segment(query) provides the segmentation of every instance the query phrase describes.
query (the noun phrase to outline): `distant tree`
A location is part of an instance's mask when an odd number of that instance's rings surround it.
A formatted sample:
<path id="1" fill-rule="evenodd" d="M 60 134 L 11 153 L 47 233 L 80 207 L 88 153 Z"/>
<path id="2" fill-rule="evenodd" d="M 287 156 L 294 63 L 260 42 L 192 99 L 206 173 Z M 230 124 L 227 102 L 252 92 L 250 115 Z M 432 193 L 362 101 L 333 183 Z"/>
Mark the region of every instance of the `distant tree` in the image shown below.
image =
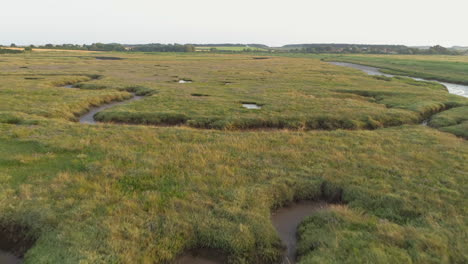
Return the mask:
<path id="1" fill-rule="evenodd" d="M 16 47 L 16 44 L 15 43 L 11 43 L 10 47 Z"/>
<path id="2" fill-rule="evenodd" d="M 185 52 L 195 52 L 195 47 L 192 45 L 184 45 L 185 49 Z"/>
<path id="3" fill-rule="evenodd" d="M 32 52 L 32 47 L 28 46 L 30 47 L 26 47 L 25 46 L 24 51 L 31 52 Z"/>
<path id="4" fill-rule="evenodd" d="M 437 46 L 430 47 L 428 51 L 429 54 L 443 54 L 448 55 L 453 54 L 455 53 L 446 48 L 439 45 L 435 45 Z"/>

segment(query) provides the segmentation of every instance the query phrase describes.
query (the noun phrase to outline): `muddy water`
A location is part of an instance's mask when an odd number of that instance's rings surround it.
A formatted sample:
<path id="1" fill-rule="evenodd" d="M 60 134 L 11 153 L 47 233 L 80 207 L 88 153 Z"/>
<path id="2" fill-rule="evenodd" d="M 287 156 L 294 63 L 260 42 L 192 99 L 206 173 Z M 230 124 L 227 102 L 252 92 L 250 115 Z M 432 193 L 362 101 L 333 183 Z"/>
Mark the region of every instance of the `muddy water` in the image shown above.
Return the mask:
<path id="1" fill-rule="evenodd" d="M 404 76 L 404 77 L 408 77 L 419 81 L 430 81 L 437 82 L 445 86 L 447 89 L 449 93 L 458 95 L 466 97 L 468 97 L 468 85 L 464 85 L 444 82 L 433 80 L 428 80 L 420 78 L 408 76 Z M 329 62 L 332 64 L 339 66 L 349 67 L 353 68 L 358 69 L 365 72 L 370 75 L 381 75 L 389 77 L 393 77 L 396 75 L 387 74 L 380 72 L 379 68 L 350 63 L 340 62 Z"/>
<path id="2" fill-rule="evenodd" d="M 297 239 L 296 234 L 298 226 L 305 218 L 311 215 L 320 210 L 326 209 L 328 205 L 324 202 L 303 201 L 303 202 L 296 203 L 278 210 L 272 215 L 272 220 L 273 224 L 277 231 L 279 236 L 286 247 L 287 248 L 283 258 L 283 264 L 290 264 L 295 263 L 295 257 L 297 245 Z"/>
<path id="3" fill-rule="evenodd" d="M 211 250 L 199 250 L 195 253 L 196 252 L 189 253 L 181 257 L 177 260 L 176 260 L 175 264 L 219 264 L 226 263 L 226 259 L 224 255 L 222 253 Z"/>
<path id="4" fill-rule="evenodd" d="M 144 97 L 142 96 L 135 96 L 130 99 L 123 101 L 119 102 L 115 102 L 107 104 L 97 107 L 93 108 L 87 113 L 81 117 L 80 116 L 79 122 L 85 124 L 96 124 L 97 122 L 94 117 L 97 113 L 112 107 L 123 104 L 133 101 L 140 100 Z"/>
<path id="5" fill-rule="evenodd" d="M 0 264 L 19 264 L 23 263 L 21 259 L 7 252 L 1 251 L 0 249 Z"/>

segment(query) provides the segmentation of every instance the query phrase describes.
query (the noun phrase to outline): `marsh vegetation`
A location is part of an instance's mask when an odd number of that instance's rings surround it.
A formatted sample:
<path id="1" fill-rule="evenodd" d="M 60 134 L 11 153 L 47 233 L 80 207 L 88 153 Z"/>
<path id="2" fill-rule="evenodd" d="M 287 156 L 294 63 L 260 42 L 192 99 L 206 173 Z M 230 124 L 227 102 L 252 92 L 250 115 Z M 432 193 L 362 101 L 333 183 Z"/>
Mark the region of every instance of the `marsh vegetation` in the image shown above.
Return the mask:
<path id="1" fill-rule="evenodd" d="M 6 230 L 18 230 L 13 238 L 31 242 L 22 253 L 11 248 L 12 240 L 0 248 L 23 258 L 25 263 L 172 263 L 191 252 L 216 252 L 227 263 L 281 263 L 285 248 L 271 218 L 276 211 L 297 201 L 339 202 L 299 220 L 296 259 L 298 263 L 463 263 L 467 261 L 466 214 L 467 203 L 466 188 L 468 145 L 465 139 L 455 136 L 465 133 L 467 98 L 448 93 L 444 86 L 433 82 L 421 82 L 406 78 L 373 77 L 357 70 L 331 65 L 314 56 L 274 56 L 257 60 L 248 55 L 144 53 L 98 53 L 70 56 L 69 52 L 44 52 L 2 55 L 0 94 L 0 227 Z M 90 109 L 118 101 L 123 103 L 98 111 L 94 118 L 104 123 L 85 125 L 78 122 Z M 458 70 L 466 66 L 465 58 L 441 59 Z M 245 109 L 241 102 L 254 102 L 263 108 L 256 110 Z M 174 75 L 195 80 L 192 84 L 179 84 Z M 440 74 L 463 81 L 462 73 Z M 119 57 L 123 60 L 96 60 L 95 56 Z M 132 93 L 144 98 L 137 101 L 124 101 L 133 97 Z M 429 126 L 419 125 L 430 116 Z M 423 56 L 414 60 L 429 60 Z"/>

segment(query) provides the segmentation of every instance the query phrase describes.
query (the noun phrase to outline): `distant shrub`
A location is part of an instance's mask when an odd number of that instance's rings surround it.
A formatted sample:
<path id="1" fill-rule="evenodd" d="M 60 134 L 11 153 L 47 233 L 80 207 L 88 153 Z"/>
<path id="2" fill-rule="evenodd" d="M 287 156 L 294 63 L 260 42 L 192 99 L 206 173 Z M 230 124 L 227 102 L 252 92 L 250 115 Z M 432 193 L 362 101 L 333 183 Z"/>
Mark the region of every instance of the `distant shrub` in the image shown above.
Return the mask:
<path id="1" fill-rule="evenodd" d="M 375 75 L 371 77 L 375 78 L 374 79 L 386 81 L 391 81 L 392 79 L 393 78 L 382 75 Z"/>
<path id="2" fill-rule="evenodd" d="M 141 86 L 129 86 L 127 87 L 120 90 L 122 90 L 134 93 L 138 96 L 149 96 L 157 93 L 158 91 L 147 87 Z"/>
<path id="3" fill-rule="evenodd" d="M 89 83 L 79 83 L 72 85 L 76 88 L 88 90 L 99 90 L 106 89 L 107 87 L 107 86 L 95 84 Z"/>
<path id="4" fill-rule="evenodd" d="M 5 49 L 0 48 L 0 54 L 17 54 L 25 52 L 21 50 Z"/>

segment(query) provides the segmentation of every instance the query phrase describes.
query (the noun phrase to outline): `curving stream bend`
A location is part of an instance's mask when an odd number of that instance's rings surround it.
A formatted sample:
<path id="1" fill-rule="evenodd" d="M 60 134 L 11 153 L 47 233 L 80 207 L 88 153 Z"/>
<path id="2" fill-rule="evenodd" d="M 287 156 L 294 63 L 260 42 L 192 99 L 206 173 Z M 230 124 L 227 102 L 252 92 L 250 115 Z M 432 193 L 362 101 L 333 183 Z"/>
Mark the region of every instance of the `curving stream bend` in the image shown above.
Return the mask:
<path id="1" fill-rule="evenodd" d="M 437 82 L 445 86 L 447 89 L 449 93 L 462 96 L 464 97 L 468 97 L 468 85 L 464 85 L 444 82 L 439 81 L 435 80 L 429 80 L 415 77 L 407 76 L 402 76 L 405 77 L 411 78 L 418 81 L 430 81 Z M 357 64 L 344 62 L 328 62 L 331 64 L 339 66 L 348 67 L 361 70 L 362 71 L 370 75 L 382 75 L 388 77 L 394 77 L 397 75 L 382 73 L 379 68 Z"/>
<path id="2" fill-rule="evenodd" d="M 97 107 L 91 108 L 89 112 L 84 115 L 80 117 L 79 122 L 85 124 L 95 124 L 99 121 L 96 121 L 94 117 L 97 113 L 112 107 L 115 106 L 127 103 L 133 101 L 140 100 L 144 98 L 144 96 L 138 96 L 134 95 L 133 97 L 127 100 L 122 101 L 118 102 L 115 102 L 107 104 Z"/>
<path id="3" fill-rule="evenodd" d="M 271 217 L 273 224 L 281 240 L 286 247 L 286 250 L 283 256 L 282 264 L 292 264 L 296 262 L 297 237 L 296 235 L 299 224 L 307 217 L 319 211 L 327 208 L 328 204 L 324 202 L 303 201 L 278 209 Z"/>

